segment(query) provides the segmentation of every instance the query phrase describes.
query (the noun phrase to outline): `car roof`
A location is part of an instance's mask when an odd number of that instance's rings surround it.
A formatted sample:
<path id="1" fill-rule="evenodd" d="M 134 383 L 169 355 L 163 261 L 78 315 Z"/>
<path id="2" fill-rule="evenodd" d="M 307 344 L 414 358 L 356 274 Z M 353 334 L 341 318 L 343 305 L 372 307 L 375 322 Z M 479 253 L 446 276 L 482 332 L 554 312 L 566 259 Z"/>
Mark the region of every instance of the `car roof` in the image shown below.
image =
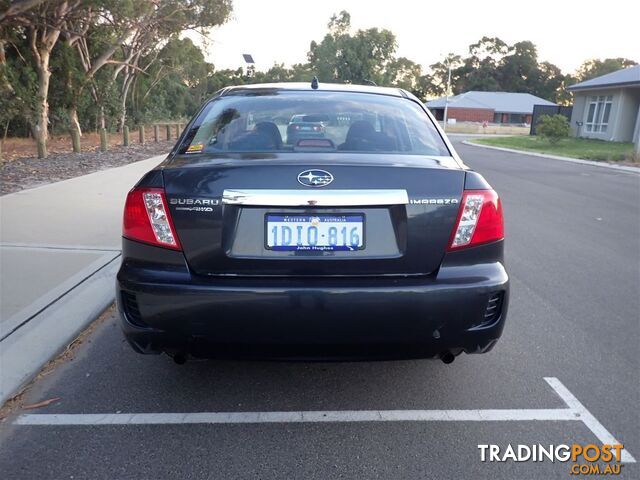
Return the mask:
<path id="1" fill-rule="evenodd" d="M 260 91 L 287 91 L 331 91 L 359 93 L 369 93 L 408 98 L 409 96 L 405 91 L 399 88 L 385 87 L 381 87 L 369 85 L 341 84 L 333 83 L 318 82 L 317 89 L 312 89 L 311 82 L 292 82 L 270 83 L 255 84 L 232 86 L 222 89 L 219 95 L 253 93 Z"/>

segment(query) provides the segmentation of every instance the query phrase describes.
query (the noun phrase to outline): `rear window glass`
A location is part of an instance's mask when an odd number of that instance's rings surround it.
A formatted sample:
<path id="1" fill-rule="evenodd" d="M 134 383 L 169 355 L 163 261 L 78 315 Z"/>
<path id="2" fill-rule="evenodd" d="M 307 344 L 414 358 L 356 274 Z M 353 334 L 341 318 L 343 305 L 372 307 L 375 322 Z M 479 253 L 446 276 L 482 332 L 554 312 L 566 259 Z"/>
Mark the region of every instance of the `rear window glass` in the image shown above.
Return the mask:
<path id="1" fill-rule="evenodd" d="M 409 154 L 446 156 L 450 155 L 443 141 L 426 113 L 412 100 L 383 95 L 344 92 L 294 91 L 258 91 L 219 97 L 209 102 L 193 124 L 179 149 L 179 153 L 190 154 L 230 152 L 298 152 L 313 151 L 402 153 Z"/>

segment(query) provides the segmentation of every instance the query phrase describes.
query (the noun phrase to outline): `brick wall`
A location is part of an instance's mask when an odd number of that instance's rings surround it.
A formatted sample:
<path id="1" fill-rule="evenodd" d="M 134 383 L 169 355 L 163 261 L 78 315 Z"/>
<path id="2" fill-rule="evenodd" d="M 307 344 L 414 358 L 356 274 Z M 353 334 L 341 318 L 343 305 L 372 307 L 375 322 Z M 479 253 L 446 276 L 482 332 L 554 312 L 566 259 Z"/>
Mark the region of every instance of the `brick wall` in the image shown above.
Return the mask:
<path id="1" fill-rule="evenodd" d="M 475 109 L 448 107 L 448 118 L 454 118 L 460 122 L 485 122 L 483 121 L 492 122 L 493 120 L 494 110 L 490 109 Z"/>

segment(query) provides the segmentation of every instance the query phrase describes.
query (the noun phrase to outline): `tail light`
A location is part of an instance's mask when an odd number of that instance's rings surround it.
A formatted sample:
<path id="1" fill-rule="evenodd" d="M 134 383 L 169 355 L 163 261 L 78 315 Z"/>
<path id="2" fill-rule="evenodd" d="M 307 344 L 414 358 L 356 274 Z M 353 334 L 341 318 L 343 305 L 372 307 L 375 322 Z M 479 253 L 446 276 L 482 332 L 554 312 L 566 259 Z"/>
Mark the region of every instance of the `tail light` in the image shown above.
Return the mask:
<path id="1" fill-rule="evenodd" d="M 164 190 L 157 188 L 135 188 L 128 193 L 125 205 L 123 223 L 123 236 L 129 239 L 138 241 L 161 247 L 182 250 L 167 206 Z"/>
<path id="2" fill-rule="evenodd" d="M 449 251 L 504 239 L 504 229 L 502 207 L 497 193 L 492 190 L 464 190 L 455 228 L 452 234 L 449 247 Z"/>

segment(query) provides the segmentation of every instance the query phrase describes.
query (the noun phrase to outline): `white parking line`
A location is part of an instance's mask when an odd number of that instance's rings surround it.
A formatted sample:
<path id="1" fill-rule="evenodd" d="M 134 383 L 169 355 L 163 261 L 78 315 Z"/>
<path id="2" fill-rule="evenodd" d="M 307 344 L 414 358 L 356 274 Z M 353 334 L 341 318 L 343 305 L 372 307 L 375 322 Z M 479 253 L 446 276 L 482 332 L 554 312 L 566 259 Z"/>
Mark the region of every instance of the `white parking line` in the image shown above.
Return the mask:
<path id="1" fill-rule="evenodd" d="M 547 382 L 563 400 L 567 405 L 592 432 L 598 438 L 602 444 L 610 444 L 608 445 L 621 444 L 614 437 L 584 406 L 556 377 L 544 377 Z M 621 460 L 625 463 L 636 463 L 634 458 L 626 449 L 622 451 Z"/>
<path id="2" fill-rule="evenodd" d="M 570 409 L 538 410 L 369 410 L 347 411 L 305 411 L 273 412 L 222 412 L 176 413 L 112 414 L 33 414 L 21 415 L 14 423 L 20 425 L 138 425 L 161 424 L 199 424 L 272 423 L 310 423 L 333 422 L 386 422 L 409 421 L 536 421 L 576 420 L 575 413 Z"/>
<path id="3" fill-rule="evenodd" d="M 546 381 L 569 407 L 558 409 L 496 409 L 454 410 L 367 410 L 345 411 L 231 412 L 161 413 L 73 414 L 22 414 L 13 423 L 17 425 L 40 426 L 137 425 L 180 424 L 246 424 L 269 423 L 376 422 L 392 422 L 411 421 L 415 422 L 436 421 L 473 421 L 477 422 L 496 421 L 576 421 L 583 422 L 603 444 L 620 444 L 613 436 L 576 398 L 556 377 L 545 377 Z M 634 458 L 625 448 L 622 452 L 621 460 L 625 463 L 636 463 Z"/>

